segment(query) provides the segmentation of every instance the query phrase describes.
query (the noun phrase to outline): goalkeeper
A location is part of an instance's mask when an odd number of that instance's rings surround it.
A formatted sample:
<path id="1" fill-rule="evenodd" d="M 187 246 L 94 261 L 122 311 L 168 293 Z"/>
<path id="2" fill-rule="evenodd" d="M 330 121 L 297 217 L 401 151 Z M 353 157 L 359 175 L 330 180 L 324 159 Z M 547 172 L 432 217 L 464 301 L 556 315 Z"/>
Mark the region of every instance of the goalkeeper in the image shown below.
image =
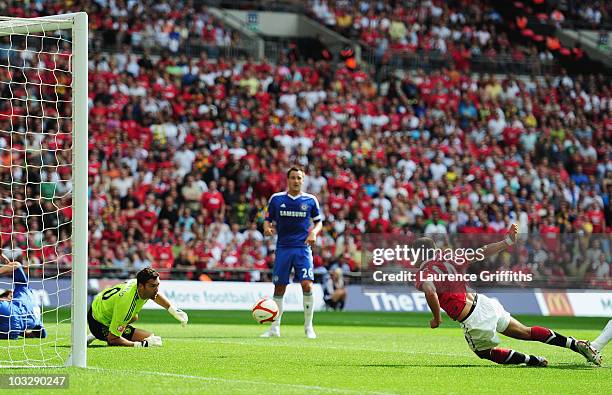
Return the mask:
<path id="1" fill-rule="evenodd" d="M 187 314 L 171 305 L 167 298 L 158 292 L 160 283 L 157 271 L 151 268 L 145 268 L 138 272 L 136 278 L 103 290 L 94 299 L 88 313 L 88 325 L 92 334 L 88 338 L 88 345 L 96 339 L 104 341 L 111 346 L 139 347 L 162 346 L 162 339 L 151 332 L 135 328 L 130 324 L 138 320 L 138 314 L 149 298 L 165 309 L 184 326 L 188 323 L 188 318 Z"/>
<path id="2" fill-rule="evenodd" d="M 47 334 L 40 316 L 40 308 L 34 297 L 34 295 L 28 285 L 28 277 L 24 271 L 24 267 L 19 262 L 12 262 L 2 254 L 2 258 L 8 263 L 0 267 L 0 277 L 6 276 L 13 277 L 13 290 L 0 290 L 0 339 L 9 339 L 13 340 L 20 337 L 45 338 Z"/>

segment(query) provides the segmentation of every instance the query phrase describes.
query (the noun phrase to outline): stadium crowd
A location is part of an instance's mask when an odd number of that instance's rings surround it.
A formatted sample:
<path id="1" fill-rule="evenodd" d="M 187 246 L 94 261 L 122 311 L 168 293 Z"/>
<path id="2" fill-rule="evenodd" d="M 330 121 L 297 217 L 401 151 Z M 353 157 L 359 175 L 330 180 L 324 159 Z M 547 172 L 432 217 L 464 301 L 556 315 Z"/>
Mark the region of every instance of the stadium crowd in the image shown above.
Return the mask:
<path id="1" fill-rule="evenodd" d="M 612 10 L 611 6 L 607 2 L 598 0 L 570 1 L 566 1 L 527 0 L 513 2 L 511 6 L 516 10 L 518 14 L 529 14 L 541 22 L 546 23 L 558 28 L 585 29 L 592 29 L 594 30 L 602 28 L 609 24 L 609 17 Z"/>
<path id="2" fill-rule="evenodd" d="M 610 256 L 612 163 L 610 148 L 612 129 L 612 85 L 602 75 L 526 77 L 467 74 L 456 69 L 398 73 L 377 87 L 369 73 L 324 61 L 296 64 L 209 59 L 204 52 L 198 59 L 171 54 L 156 58 L 120 52 L 107 56 L 94 55 L 90 61 L 89 90 L 90 123 L 89 130 L 89 238 L 90 276 L 125 276 L 153 263 L 168 278 L 265 280 L 274 258 L 274 241 L 264 239 L 261 228 L 269 195 L 285 188 L 285 170 L 292 164 L 304 165 L 307 175 L 305 189 L 318 197 L 327 220 L 314 252 L 316 271 L 321 274 L 340 268 L 344 273 L 361 270 L 361 238 L 364 233 L 470 234 L 503 233 L 511 222 L 521 222 L 529 233 L 544 238 L 540 245 L 529 244 L 514 263 L 501 261 L 513 270 L 528 270 L 543 277 L 570 278 L 610 288 Z M 60 99 L 70 96 L 68 87 L 52 88 L 52 76 L 69 83 L 69 75 L 56 71 L 67 67 L 68 56 L 50 56 L 41 58 L 46 71 L 38 76 L 34 68 L 19 74 L 7 67 L 0 70 L 6 83 L 0 99 L 0 147 L 4 153 L 0 176 L 7 191 L 2 216 L 2 245 L 5 255 L 70 265 L 70 165 L 68 109 L 7 100 L 26 95 L 22 79 L 50 84 L 31 97 L 58 94 Z M 567 234 L 579 241 L 554 245 L 562 251 L 551 251 L 545 239 L 563 240 Z M 578 263 L 576 255 L 589 257 Z M 30 115 L 46 114 L 41 120 Z M 606 237 L 589 237 L 603 232 Z"/>
<path id="3" fill-rule="evenodd" d="M 307 190 L 319 196 L 328 221 L 317 258 L 317 267 L 340 263 L 353 270 L 359 269 L 359 237 L 364 232 L 398 232 L 405 227 L 415 232 L 500 232 L 523 213 L 529 217 L 530 232 L 605 232 L 612 166 L 609 160 L 610 88 L 606 81 L 562 76 L 540 80 L 489 77 L 471 78 L 458 72 L 409 75 L 391 82 L 386 96 L 378 97 L 368 73 L 338 68 L 324 62 L 304 66 L 239 63 L 227 61 L 161 59 L 156 65 L 141 58 L 142 67 L 135 76 L 125 72 L 128 67 L 119 55 L 117 64 L 93 61 L 91 125 L 92 261 L 127 268 L 134 252 L 147 252 L 144 257 L 163 267 L 266 269 L 273 261 L 272 246 L 260 234 L 267 197 L 284 187 L 284 169 L 297 162 L 308 168 Z M 117 249 L 100 247 L 103 242 Z"/>
<path id="4" fill-rule="evenodd" d="M 599 28 L 602 25 L 610 23 L 610 16 L 612 13 L 612 5 L 608 2 L 600 0 L 586 0 L 584 1 L 571 1 L 564 4 L 562 8 L 566 14 L 562 16 L 564 22 L 567 19 L 575 19 L 583 21 L 587 23 L 587 25 L 595 29 Z"/>
<path id="5" fill-rule="evenodd" d="M 311 10 L 314 17 L 329 27 L 343 34 L 374 48 L 375 57 L 382 59 L 391 57 L 395 54 L 409 53 L 451 55 L 459 69 L 468 71 L 471 59 L 480 58 L 492 59 L 501 58 L 521 62 L 529 59 L 549 62 L 553 56 L 547 50 L 541 51 L 534 45 L 524 46 L 511 42 L 502 25 L 503 21 L 501 15 L 484 0 L 474 1 L 373 1 L 311 0 Z"/>
<path id="6" fill-rule="evenodd" d="M 87 12 L 89 16 L 90 40 L 93 50 L 99 52 L 105 49 L 124 49 L 129 52 L 164 49 L 176 55 L 188 43 L 197 43 L 202 46 L 207 46 L 211 52 L 216 53 L 215 48 L 236 45 L 239 38 L 234 31 L 215 18 L 201 2 L 185 1 L 155 1 L 151 0 L 129 1 L 103 0 L 82 0 L 62 2 L 43 0 L 34 2 L 12 1 L 4 2 L 0 7 L 6 15 L 17 17 L 29 17 L 59 14 L 78 10 Z"/>

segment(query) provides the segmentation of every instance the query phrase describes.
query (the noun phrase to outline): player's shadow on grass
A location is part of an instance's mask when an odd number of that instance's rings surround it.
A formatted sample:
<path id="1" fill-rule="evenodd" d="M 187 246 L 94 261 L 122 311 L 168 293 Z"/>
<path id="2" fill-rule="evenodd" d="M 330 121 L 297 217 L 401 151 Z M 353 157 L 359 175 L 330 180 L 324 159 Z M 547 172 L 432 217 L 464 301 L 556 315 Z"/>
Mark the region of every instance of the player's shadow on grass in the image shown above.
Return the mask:
<path id="1" fill-rule="evenodd" d="M 505 365 L 493 364 L 489 365 L 475 364 L 438 364 L 416 365 L 405 365 L 408 366 L 418 366 L 422 368 L 431 367 L 468 368 L 491 368 L 514 369 L 557 369 L 586 370 L 595 369 L 597 367 L 578 363 L 566 363 L 564 364 L 549 364 L 547 368 L 529 366 L 521 365 Z"/>
<path id="2" fill-rule="evenodd" d="M 166 336 L 162 338 L 165 339 L 195 339 L 199 340 L 206 339 L 254 339 L 257 337 L 249 336 Z"/>
<path id="3" fill-rule="evenodd" d="M 352 366 L 359 367 L 374 367 L 379 368 L 377 367 L 386 368 L 406 368 L 416 366 L 412 364 L 357 364 L 359 365 L 354 365 Z"/>
<path id="4" fill-rule="evenodd" d="M 446 368 L 534 368 L 522 365 L 503 365 L 493 364 L 489 365 L 477 364 L 433 364 L 417 365 L 413 365 L 422 368 L 432 367 L 439 368 L 439 367 Z M 542 369 L 541 367 L 537 369 Z"/>
<path id="5" fill-rule="evenodd" d="M 107 345 L 101 344 L 91 344 L 93 345 L 88 345 L 87 348 L 99 348 L 108 347 Z M 57 348 L 72 348 L 72 346 L 70 345 L 58 345 Z"/>
<path id="6" fill-rule="evenodd" d="M 369 368 L 367 367 L 382 368 L 412 368 L 417 367 L 421 368 L 432 367 L 465 367 L 463 368 L 472 367 L 492 367 L 487 365 L 467 364 L 460 365 L 454 364 L 425 364 L 421 365 L 417 364 L 358 364 L 356 365 L 349 365 L 352 366 Z"/>
<path id="7" fill-rule="evenodd" d="M 596 367 L 592 365 L 588 365 L 583 363 L 566 363 L 554 364 L 554 363 L 548 365 L 547 369 L 563 369 L 580 370 L 601 369 Z"/>
<path id="8" fill-rule="evenodd" d="M 436 368 L 504 368 L 541 369 L 560 369 L 583 370 L 595 369 L 595 367 L 583 364 L 575 363 L 564 363 L 566 364 L 550 365 L 546 368 L 511 365 L 501 365 L 493 364 L 489 365 L 477 364 L 425 364 L 421 365 L 417 364 L 364 364 L 348 365 L 350 366 L 366 368 L 415 368 L 413 367 L 425 368 L 429 367 Z M 327 365 L 316 365 L 319 366 L 329 366 Z"/>

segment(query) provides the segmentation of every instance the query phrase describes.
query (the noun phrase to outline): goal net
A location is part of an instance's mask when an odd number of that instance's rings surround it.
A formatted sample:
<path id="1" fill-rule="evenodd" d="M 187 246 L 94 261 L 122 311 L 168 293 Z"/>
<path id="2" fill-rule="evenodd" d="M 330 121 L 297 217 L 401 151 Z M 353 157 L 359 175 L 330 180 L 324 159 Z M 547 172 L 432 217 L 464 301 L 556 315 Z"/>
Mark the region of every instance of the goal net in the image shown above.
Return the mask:
<path id="1" fill-rule="evenodd" d="M 39 18 L 20 18 L 0 17 L 0 241 L 4 258 L 0 262 L 0 367 L 42 367 L 72 365 L 84 367 L 86 363 L 87 239 L 87 13 L 76 13 Z"/>

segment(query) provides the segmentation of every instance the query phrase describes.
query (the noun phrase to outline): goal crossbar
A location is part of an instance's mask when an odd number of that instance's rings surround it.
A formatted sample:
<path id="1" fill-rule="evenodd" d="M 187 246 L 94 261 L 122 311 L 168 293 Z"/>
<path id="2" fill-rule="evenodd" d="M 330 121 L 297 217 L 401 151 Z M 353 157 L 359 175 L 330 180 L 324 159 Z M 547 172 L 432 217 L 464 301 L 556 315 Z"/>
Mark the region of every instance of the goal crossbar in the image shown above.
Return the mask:
<path id="1" fill-rule="evenodd" d="M 71 13 L 54 16 L 50 16 L 35 18 L 15 18 L 0 16 L 0 37 L 13 34 L 23 34 L 45 32 L 51 32 L 61 30 L 72 29 L 75 23 L 77 16 L 82 13 Z"/>

